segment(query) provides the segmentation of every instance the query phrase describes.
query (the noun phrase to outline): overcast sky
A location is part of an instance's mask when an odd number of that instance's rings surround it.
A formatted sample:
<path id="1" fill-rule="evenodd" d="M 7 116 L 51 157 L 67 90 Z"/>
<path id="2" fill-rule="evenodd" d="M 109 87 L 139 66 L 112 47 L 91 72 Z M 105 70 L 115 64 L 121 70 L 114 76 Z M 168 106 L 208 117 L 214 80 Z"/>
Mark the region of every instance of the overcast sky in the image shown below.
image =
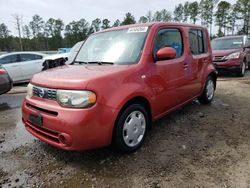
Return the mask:
<path id="1" fill-rule="evenodd" d="M 130 12 L 135 16 L 136 20 L 141 16 L 146 14 L 148 10 L 156 11 L 164 8 L 172 12 L 178 3 L 184 3 L 186 0 L 144 0 L 78 0 L 0 0 L 0 23 L 5 23 L 14 35 L 18 34 L 17 33 L 14 26 L 12 14 L 17 14 L 22 15 L 24 24 L 28 24 L 31 20 L 33 15 L 37 14 L 41 16 L 45 21 L 49 18 L 60 18 L 64 21 L 65 25 L 74 20 L 78 20 L 84 18 L 89 22 L 96 18 L 107 19 L 111 20 L 112 22 L 116 19 L 123 20 L 125 13 Z M 235 3 L 237 0 L 226 0 L 231 3 Z"/>

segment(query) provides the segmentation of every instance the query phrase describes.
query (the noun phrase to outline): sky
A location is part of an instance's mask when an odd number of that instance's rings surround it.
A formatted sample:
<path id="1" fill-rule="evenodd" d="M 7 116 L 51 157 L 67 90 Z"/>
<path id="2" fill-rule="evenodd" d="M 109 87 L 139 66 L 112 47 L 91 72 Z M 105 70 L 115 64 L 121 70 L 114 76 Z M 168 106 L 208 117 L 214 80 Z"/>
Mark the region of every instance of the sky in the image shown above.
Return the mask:
<path id="1" fill-rule="evenodd" d="M 117 19 L 123 20 L 124 17 L 127 12 L 131 12 L 135 17 L 137 21 L 141 15 L 145 15 L 150 9 L 153 13 L 158 10 L 162 10 L 164 8 L 170 11 L 173 11 L 176 5 L 180 3 L 183 3 L 188 0 L 146 0 L 0 0 L 0 24 L 5 23 L 13 35 L 18 35 L 14 25 L 14 20 L 12 16 L 13 14 L 17 14 L 22 16 L 22 20 L 23 24 L 28 24 L 31 20 L 33 15 L 37 14 L 41 16 L 45 21 L 51 18 L 61 18 L 64 22 L 65 25 L 74 20 L 76 21 L 83 18 L 90 22 L 96 18 L 104 19 L 106 18 L 113 22 Z M 236 2 L 236 0 L 226 0 L 232 4 Z M 194 2 L 189 0 L 187 1 Z"/>

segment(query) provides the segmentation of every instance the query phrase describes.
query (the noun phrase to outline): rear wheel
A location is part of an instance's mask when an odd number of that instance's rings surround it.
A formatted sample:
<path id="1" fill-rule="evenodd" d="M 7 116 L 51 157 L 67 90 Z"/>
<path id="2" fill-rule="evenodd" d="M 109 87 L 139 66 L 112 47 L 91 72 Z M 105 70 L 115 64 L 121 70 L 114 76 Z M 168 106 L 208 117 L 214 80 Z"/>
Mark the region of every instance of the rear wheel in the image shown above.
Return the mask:
<path id="1" fill-rule="evenodd" d="M 215 80 L 210 76 L 209 76 L 206 82 L 206 84 L 204 88 L 203 92 L 199 98 L 198 99 L 200 103 L 205 104 L 210 104 L 212 101 L 214 97 L 215 89 Z"/>
<path id="2" fill-rule="evenodd" d="M 237 69 L 237 76 L 242 77 L 244 77 L 246 71 L 246 67 L 247 63 L 246 60 L 244 60 L 240 67 Z"/>
<path id="3" fill-rule="evenodd" d="M 145 138 L 148 129 L 149 121 L 148 114 L 144 107 L 142 105 L 138 104 L 133 104 L 124 109 L 123 111 L 119 117 L 117 123 L 115 127 L 113 138 L 113 143 L 116 149 L 121 152 L 124 153 L 130 153 L 134 152 L 140 148 Z"/>

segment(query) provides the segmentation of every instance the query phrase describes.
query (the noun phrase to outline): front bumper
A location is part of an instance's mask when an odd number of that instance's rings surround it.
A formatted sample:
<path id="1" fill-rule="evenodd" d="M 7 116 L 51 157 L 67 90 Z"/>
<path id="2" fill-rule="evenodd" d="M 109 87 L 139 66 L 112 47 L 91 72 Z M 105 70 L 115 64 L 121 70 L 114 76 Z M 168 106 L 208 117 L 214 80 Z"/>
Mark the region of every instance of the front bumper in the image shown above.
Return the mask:
<path id="1" fill-rule="evenodd" d="M 23 103 L 22 108 L 22 119 L 26 129 L 32 134 L 36 137 L 45 142 L 59 148 L 67 150 L 84 150 L 102 147 L 110 145 L 112 140 L 113 125 L 114 125 L 117 112 L 116 110 L 101 104 L 96 103 L 93 107 L 86 109 L 78 109 L 66 108 L 62 107 L 55 101 L 44 99 L 34 96 L 30 98 L 26 98 Z M 42 126 L 39 126 L 32 123 L 29 118 L 30 114 L 42 116 Z"/>
<path id="2" fill-rule="evenodd" d="M 231 70 L 236 69 L 240 67 L 243 61 L 242 59 L 230 59 L 226 61 L 213 62 L 213 63 L 216 68 L 216 69 L 220 70 L 224 69 L 224 70 L 228 69 L 226 70 Z"/>

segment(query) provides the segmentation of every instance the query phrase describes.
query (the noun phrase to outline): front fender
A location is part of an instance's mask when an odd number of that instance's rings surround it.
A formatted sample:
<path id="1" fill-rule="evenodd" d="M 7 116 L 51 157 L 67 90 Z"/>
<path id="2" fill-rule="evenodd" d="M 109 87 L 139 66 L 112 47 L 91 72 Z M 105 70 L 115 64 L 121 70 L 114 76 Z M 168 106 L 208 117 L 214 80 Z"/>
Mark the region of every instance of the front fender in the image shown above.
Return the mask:
<path id="1" fill-rule="evenodd" d="M 125 104 L 130 100 L 136 97 L 142 97 L 146 99 L 149 103 L 151 107 L 151 97 L 153 94 L 151 90 L 144 84 L 130 83 L 127 83 L 122 85 L 122 87 L 114 89 L 113 91 L 109 98 L 109 100 L 107 100 L 105 105 L 117 109 L 119 112 Z"/>

